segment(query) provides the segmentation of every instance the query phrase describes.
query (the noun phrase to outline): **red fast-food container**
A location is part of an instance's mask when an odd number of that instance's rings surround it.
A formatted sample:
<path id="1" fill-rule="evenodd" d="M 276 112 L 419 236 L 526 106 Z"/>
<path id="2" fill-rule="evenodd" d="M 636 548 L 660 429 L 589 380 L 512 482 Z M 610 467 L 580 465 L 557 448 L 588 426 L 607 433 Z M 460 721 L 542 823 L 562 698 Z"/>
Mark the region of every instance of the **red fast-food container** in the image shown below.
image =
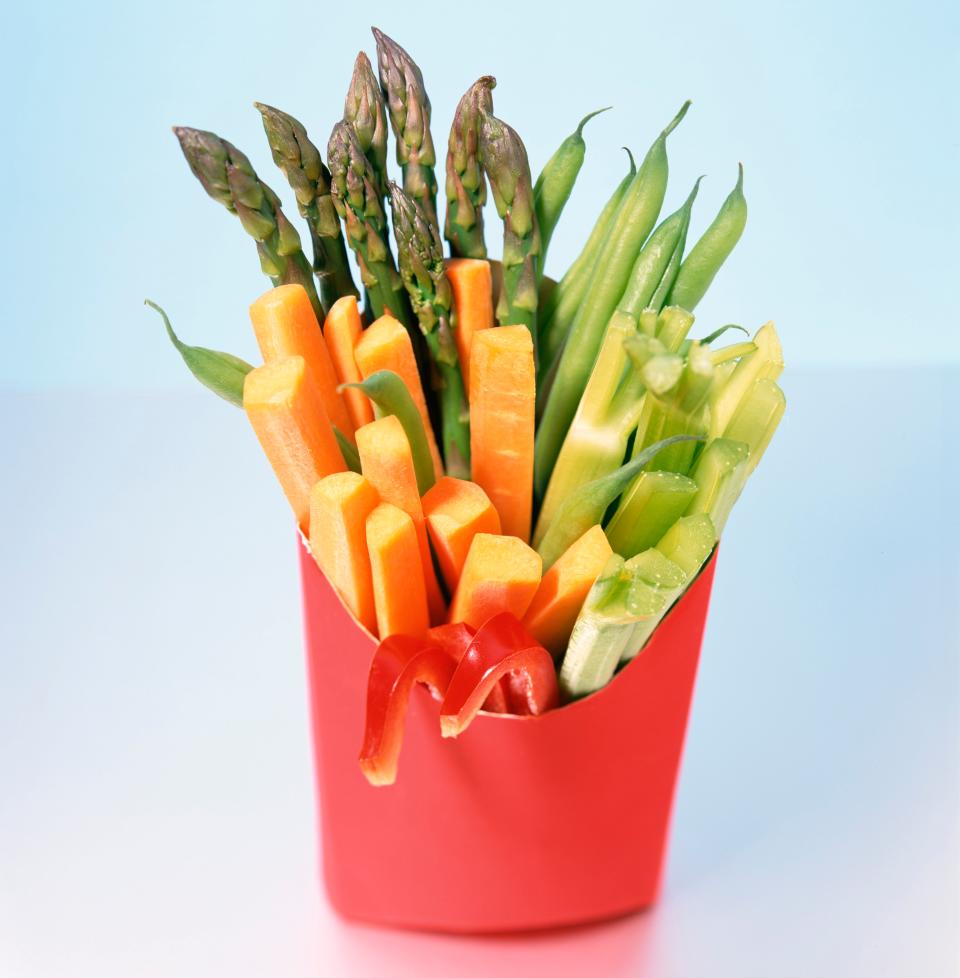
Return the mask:
<path id="1" fill-rule="evenodd" d="M 352 618 L 303 545 L 301 549 L 302 588 L 324 881 L 332 904 L 345 917 L 394 926 L 461 933 L 498 932 L 555 927 L 611 917 L 649 906 L 657 896 L 675 787 L 714 572 L 715 554 L 657 630 L 646 648 L 603 689 L 589 697 L 534 718 L 480 714 L 458 739 L 441 738 L 437 703 L 423 686 L 411 694 L 397 781 L 390 787 L 371 787 L 357 763 L 363 735 L 367 674 L 376 641 Z"/>

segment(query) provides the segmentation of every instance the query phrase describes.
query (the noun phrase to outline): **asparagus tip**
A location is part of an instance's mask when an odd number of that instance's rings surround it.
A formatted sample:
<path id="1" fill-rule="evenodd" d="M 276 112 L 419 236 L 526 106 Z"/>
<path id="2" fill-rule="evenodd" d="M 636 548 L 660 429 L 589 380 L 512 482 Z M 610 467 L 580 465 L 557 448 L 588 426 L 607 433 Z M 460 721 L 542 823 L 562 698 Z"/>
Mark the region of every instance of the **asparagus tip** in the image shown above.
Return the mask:
<path id="1" fill-rule="evenodd" d="M 596 116 L 612 109 L 614 106 L 607 106 L 589 113 L 581 120 L 575 132 L 575 136 L 578 138 L 582 138 L 582 133 L 586 123 Z"/>

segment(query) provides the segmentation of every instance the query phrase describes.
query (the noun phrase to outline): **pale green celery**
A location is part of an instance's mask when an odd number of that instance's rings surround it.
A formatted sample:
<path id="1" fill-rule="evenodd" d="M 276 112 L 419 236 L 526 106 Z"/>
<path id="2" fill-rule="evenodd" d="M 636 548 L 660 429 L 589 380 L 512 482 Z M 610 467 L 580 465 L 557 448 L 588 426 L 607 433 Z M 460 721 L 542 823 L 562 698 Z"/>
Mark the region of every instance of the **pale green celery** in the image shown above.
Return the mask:
<path id="1" fill-rule="evenodd" d="M 747 444 L 725 438 L 716 438 L 708 443 L 697 463 L 693 476 L 699 490 L 690 505 L 689 514 L 708 513 L 718 534 L 722 534 L 727 518 L 745 483 L 749 473 L 748 467 L 750 450 Z"/>
<path id="2" fill-rule="evenodd" d="M 747 467 L 747 476 L 753 472 L 766 449 L 784 413 L 786 404 L 784 394 L 775 381 L 765 378 L 756 381 L 741 401 L 724 431 L 724 438 L 747 444 L 750 452 Z"/>
<path id="3" fill-rule="evenodd" d="M 656 335 L 658 313 L 657 309 L 648 307 L 641 311 L 638 318 L 638 324 L 641 332 L 652 337 Z"/>
<path id="4" fill-rule="evenodd" d="M 724 432 L 744 396 L 749 392 L 755 381 L 764 378 L 776 381 L 783 369 L 782 350 L 774 325 L 770 322 L 761 327 L 753 337 L 757 350 L 741 358 L 725 383 L 717 386 L 711 397 L 710 412 L 710 435 L 717 438 Z"/>
<path id="5" fill-rule="evenodd" d="M 758 349 L 752 340 L 733 344 L 711 351 L 711 357 L 714 367 L 739 359 L 752 353 Z"/>
<path id="6" fill-rule="evenodd" d="M 664 471 L 645 471 L 639 476 L 623 499 L 614 517 L 605 530 L 613 551 L 628 558 L 655 545 L 686 510 L 697 492 L 697 485 L 692 479 L 676 473 Z"/>
<path id="7" fill-rule="evenodd" d="M 658 315 L 656 336 L 670 352 L 678 352 L 693 324 L 695 318 L 692 313 L 677 306 L 670 306 L 663 309 Z"/>
<path id="8" fill-rule="evenodd" d="M 621 662 L 628 661 L 636 656 L 646 643 L 662 619 L 682 593 L 689 579 L 683 569 L 656 549 L 651 549 L 639 554 L 626 562 L 626 568 L 634 575 L 626 608 L 638 619 L 621 655 Z"/>
<path id="9" fill-rule="evenodd" d="M 709 556 L 717 543 L 718 535 L 710 516 L 704 512 L 679 518 L 657 544 L 656 549 L 681 568 L 691 581 Z"/>

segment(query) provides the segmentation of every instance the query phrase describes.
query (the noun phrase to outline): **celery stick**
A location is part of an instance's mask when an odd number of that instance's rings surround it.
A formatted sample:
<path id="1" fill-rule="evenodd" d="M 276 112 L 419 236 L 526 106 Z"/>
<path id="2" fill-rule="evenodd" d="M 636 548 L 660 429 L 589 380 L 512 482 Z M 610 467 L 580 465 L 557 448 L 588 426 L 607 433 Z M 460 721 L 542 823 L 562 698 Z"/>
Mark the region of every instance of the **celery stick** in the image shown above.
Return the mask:
<path id="1" fill-rule="evenodd" d="M 694 317 L 692 313 L 677 306 L 670 306 L 659 312 L 656 335 L 670 352 L 678 352 L 694 321 Z"/>
<path id="2" fill-rule="evenodd" d="M 631 573 L 635 580 L 663 590 L 673 590 L 684 587 L 688 579 L 687 573 L 677 564 L 656 548 L 648 548 L 626 561 L 625 566 Z"/>
<path id="3" fill-rule="evenodd" d="M 696 482 L 682 475 L 666 471 L 644 471 L 625 495 L 606 531 L 612 550 L 628 558 L 655 545 L 686 510 L 697 492 Z"/>
<path id="4" fill-rule="evenodd" d="M 638 318 L 638 322 L 641 332 L 652 337 L 656 335 L 657 319 L 659 313 L 657 309 L 648 307 L 642 310 Z"/>
<path id="5" fill-rule="evenodd" d="M 699 489 L 689 507 L 688 514 L 708 513 L 718 534 L 722 534 L 727 518 L 745 483 L 748 474 L 749 446 L 745 443 L 723 438 L 717 438 L 708 443 L 698 461 L 693 476 Z"/>
<path id="6" fill-rule="evenodd" d="M 751 341 L 745 341 L 739 343 L 731 344 L 727 346 L 711 351 L 711 355 L 712 361 L 715 367 L 727 363 L 732 360 L 737 360 L 758 350 L 756 344 Z"/>
<path id="7" fill-rule="evenodd" d="M 666 532 L 655 548 L 680 567 L 691 581 L 715 547 L 718 535 L 710 516 L 706 512 L 681 518 Z"/>
<path id="8" fill-rule="evenodd" d="M 718 437 L 724 432 L 739 404 L 752 387 L 755 381 L 762 378 L 776 381 L 783 369 L 782 350 L 773 322 L 766 324 L 758 330 L 753 338 L 758 350 L 741 358 L 722 387 L 718 387 L 711 399 L 711 436 Z"/>
<path id="9" fill-rule="evenodd" d="M 683 592 L 690 578 L 681 567 L 654 548 L 643 552 L 625 563 L 626 568 L 633 576 L 627 602 L 627 609 L 638 619 L 621 654 L 621 661 L 628 661 L 636 656 L 646 643 L 664 616 Z"/>
<path id="10" fill-rule="evenodd" d="M 747 475 L 752 473 L 766 449 L 784 413 L 786 404 L 784 394 L 775 381 L 765 378 L 756 381 L 741 401 L 724 431 L 724 438 L 748 444 L 750 453 L 747 466 Z"/>

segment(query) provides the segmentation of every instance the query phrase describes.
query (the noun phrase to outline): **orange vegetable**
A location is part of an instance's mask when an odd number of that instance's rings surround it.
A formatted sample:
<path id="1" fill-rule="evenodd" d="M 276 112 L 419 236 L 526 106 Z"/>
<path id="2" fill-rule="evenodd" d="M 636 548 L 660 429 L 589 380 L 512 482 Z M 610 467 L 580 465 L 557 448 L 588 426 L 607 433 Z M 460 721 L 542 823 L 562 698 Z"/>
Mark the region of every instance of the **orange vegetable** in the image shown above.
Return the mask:
<path id="1" fill-rule="evenodd" d="M 465 387 L 469 393 L 469 374 L 472 339 L 475 333 L 494 326 L 494 313 L 492 291 L 492 277 L 489 262 L 481 259 L 455 258 L 446 261 L 446 272 L 453 293 L 454 333 Z"/>
<path id="2" fill-rule="evenodd" d="M 429 615 L 416 530 L 410 516 L 401 509 L 388 503 L 381 503 L 371 512 L 366 522 L 366 539 L 370 563 L 378 633 L 381 641 L 396 633 L 418 637 L 425 635 L 429 626 Z"/>
<path id="3" fill-rule="evenodd" d="M 310 492 L 318 480 L 332 473 L 345 471 L 346 467 L 326 412 L 319 388 L 303 357 L 293 356 L 274 360 L 249 372 L 245 379 L 243 399 L 245 409 L 259 441 L 273 468 L 304 532 L 309 532 Z"/>
<path id="4" fill-rule="evenodd" d="M 337 390 L 338 379 L 320 327 L 306 291 L 300 284 L 278 286 L 265 293 L 252 304 L 249 311 L 254 330 L 264 361 L 268 363 L 281 357 L 300 356 L 304 358 L 318 386 L 330 422 L 352 441 L 355 426 L 348 413 L 343 399 Z"/>
<path id="5" fill-rule="evenodd" d="M 478 533 L 499 535 L 501 531 L 499 515 L 483 489 L 475 483 L 450 477 L 443 477 L 421 498 L 430 539 L 448 590 L 452 593 L 456 587 L 473 538 Z"/>
<path id="6" fill-rule="evenodd" d="M 363 379 L 356 362 L 354 349 L 362 333 L 362 325 L 356 297 L 348 294 L 337 300 L 330 309 L 325 319 L 324 336 L 337 377 L 340 384 L 358 382 Z M 363 392 L 354 388 L 349 388 L 341 393 L 354 427 L 358 428 L 374 419 L 373 405 Z"/>
<path id="7" fill-rule="evenodd" d="M 556 658 L 564 653 L 574 624 L 587 594 L 613 551 L 601 526 L 598 524 L 589 529 L 562 554 L 545 574 L 523 619 L 523 623 L 531 635 Z"/>
<path id="8" fill-rule="evenodd" d="M 318 565 L 338 591 L 353 614 L 367 630 L 376 635 L 377 627 L 371 568 L 366 539 L 366 519 L 380 502 L 377 492 L 366 478 L 356 473 L 347 471 L 329 475 L 317 482 L 312 491 L 310 502 L 310 548 Z"/>
<path id="9" fill-rule="evenodd" d="M 477 629 L 494 615 L 508 611 L 521 620 L 533 598 L 541 579 L 542 565 L 540 555 L 517 537 L 478 533 L 473 538 L 450 609 L 449 618 L 450 623 L 463 622 Z"/>
<path id="10" fill-rule="evenodd" d="M 354 350 L 355 358 L 362 376 L 366 378 L 380 369 L 390 370 L 399 375 L 406 385 L 420 413 L 438 478 L 443 474 L 443 465 L 432 428 L 410 338 L 402 324 L 391 316 L 383 315 L 364 331 Z"/>
<path id="11" fill-rule="evenodd" d="M 409 515 L 413 522 L 421 554 L 422 572 L 432 621 L 439 623 L 444 617 L 445 603 L 434 569 L 409 441 L 400 421 L 392 414 L 358 428 L 357 441 L 363 475 L 369 480 L 383 502 L 396 506 Z"/>
<path id="12" fill-rule="evenodd" d="M 472 479 L 485 490 L 499 513 L 504 533 L 528 541 L 530 533 L 533 486 L 535 375 L 533 347 L 530 333 L 525 326 L 505 326 L 481 331 L 474 335 L 472 344 L 470 398 Z"/>

